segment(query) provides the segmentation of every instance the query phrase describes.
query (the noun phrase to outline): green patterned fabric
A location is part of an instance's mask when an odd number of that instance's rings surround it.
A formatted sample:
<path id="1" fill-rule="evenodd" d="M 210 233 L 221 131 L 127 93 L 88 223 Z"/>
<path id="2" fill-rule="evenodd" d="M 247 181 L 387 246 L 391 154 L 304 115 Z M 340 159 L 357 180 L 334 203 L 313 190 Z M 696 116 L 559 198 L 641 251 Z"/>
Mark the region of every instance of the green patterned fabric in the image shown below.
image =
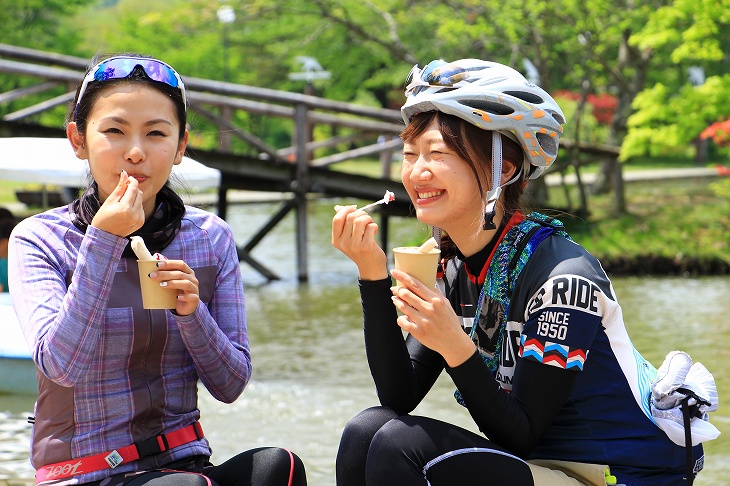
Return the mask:
<path id="1" fill-rule="evenodd" d="M 509 306 L 515 283 L 538 245 L 553 233 L 573 241 L 565 230 L 563 224 L 558 220 L 533 211 L 521 222 L 510 229 L 499 244 L 490 263 L 483 286 L 478 299 L 474 323 L 469 336 L 473 339 L 481 311 L 481 305 L 485 300 L 485 295 L 502 304 L 504 308 L 502 320 L 499 324 L 497 343 L 495 351 L 491 356 L 483 353 L 481 355 L 491 372 L 496 375 L 498 367 L 504 333 L 509 313 Z M 454 394 L 458 402 L 464 406 L 462 398 L 457 389 Z"/>

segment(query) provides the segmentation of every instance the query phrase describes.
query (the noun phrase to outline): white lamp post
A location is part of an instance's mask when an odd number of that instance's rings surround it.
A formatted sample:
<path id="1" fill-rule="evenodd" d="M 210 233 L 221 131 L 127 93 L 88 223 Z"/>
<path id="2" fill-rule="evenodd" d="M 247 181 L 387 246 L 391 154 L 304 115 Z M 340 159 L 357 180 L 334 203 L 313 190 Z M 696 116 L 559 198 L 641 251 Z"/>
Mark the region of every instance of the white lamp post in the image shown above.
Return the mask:
<path id="1" fill-rule="evenodd" d="M 294 58 L 302 67 L 302 71 L 288 74 L 288 78 L 292 80 L 302 80 L 306 81 L 305 94 L 311 95 L 314 93 L 313 86 L 313 81 L 316 79 L 329 79 L 331 75 L 330 71 L 325 71 L 315 58 L 307 56 L 298 56 Z"/>
<path id="2" fill-rule="evenodd" d="M 232 6 L 224 5 L 217 10 L 217 16 L 219 21 L 224 25 L 223 38 L 223 49 L 224 71 L 224 81 L 229 81 L 228 62 L 228 33 L 229 25 L 235 21 L 236 16 Z"/>

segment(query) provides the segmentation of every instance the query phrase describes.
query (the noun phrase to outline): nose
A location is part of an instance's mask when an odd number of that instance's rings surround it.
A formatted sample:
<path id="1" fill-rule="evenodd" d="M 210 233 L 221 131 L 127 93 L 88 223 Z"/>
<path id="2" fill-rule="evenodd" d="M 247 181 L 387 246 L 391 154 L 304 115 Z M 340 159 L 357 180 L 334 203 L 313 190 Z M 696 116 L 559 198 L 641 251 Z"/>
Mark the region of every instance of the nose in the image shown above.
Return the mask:
<path id="1" fill-rule="evenodd" d="M 419 155 L 412 167 L 409 176 L 410 180 L 416 183 L 423 183 L 424 181 L 428 181 L 433 178 L 433 174 L 430 170 L 429 160 L 425 159 L 423 155 Z"/>
<path id="2" fill-rule="evenodd" d="M 125 159 L 129 162 L 134 164 L 139 163 L 145 160 L 146 156 L 142 144 L 136 140 L 132 140 L 127 147 L 125 155 Z"/>

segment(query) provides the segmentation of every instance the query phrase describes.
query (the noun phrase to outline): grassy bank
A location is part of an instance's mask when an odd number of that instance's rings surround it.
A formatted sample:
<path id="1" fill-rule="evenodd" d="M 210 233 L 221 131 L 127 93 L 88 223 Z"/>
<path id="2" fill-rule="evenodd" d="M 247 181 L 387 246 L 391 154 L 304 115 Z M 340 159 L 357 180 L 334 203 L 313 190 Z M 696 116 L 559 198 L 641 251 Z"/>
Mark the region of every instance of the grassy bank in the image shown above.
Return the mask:
<path id="1" fill-rule="evenodd" d="M 675 274 L 679 275 L 730 274 L 730 196 L 713 188 L 719 181 L 702 179 L 631 182 L 626 185 L 627 213 L 619 216 L 612 214 L 613 195 L 590 196 L 588 218 L 578 218 L 565 214 L 560 215 L 572 236 L 598 258 L 610 274 Z M 558 188 L 550 191 L 551 207 L 566 207 L 566 199 Z M 577 190 L 572 188 L 572 200 L 577 201 Z"/>

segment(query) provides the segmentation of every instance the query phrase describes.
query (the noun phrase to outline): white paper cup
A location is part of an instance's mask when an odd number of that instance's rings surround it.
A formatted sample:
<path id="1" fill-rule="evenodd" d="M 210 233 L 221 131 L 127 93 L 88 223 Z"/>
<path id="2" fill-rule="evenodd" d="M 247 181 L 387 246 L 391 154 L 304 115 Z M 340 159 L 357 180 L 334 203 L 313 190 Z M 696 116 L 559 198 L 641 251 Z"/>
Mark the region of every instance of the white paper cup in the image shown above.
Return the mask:
<path id="1" fill-rule="evenodd" d="M 420 281 L 430 289 L 434 288 L 436 283 L 436 276 L 438 264 L 440 257 L 440 250 L 435 248 L 426 253 L 418 252 L 418 247 L 414 246 L 412 247 L 397 247 L 393 249 L 395 268 L 404 272 Z M 396 281 L 398 286 L 404 286 L 401 281 Z"/>
<path id="2" fill-rule="evenodd" d="M 144 309 L 176 309 L 178 290 L 160 286 L 158 281 L 153 280 L 147 275 L 157 270 L 157 260 L 138 260 L 140 282 L 143 305 Z"/>

